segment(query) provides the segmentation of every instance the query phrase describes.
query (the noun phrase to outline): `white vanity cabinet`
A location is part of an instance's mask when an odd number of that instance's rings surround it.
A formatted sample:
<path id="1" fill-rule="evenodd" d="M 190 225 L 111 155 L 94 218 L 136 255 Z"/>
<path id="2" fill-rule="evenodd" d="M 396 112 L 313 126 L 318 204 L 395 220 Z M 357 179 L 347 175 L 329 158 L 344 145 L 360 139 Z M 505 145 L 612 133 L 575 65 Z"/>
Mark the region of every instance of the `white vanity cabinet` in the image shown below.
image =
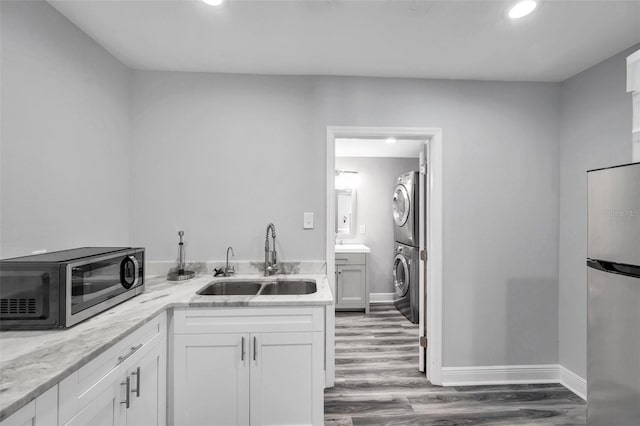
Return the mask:
<path id="1" fill-rule="evenodd" d="M 99 426 L 103 425 L 136 426 L 158 426 L 166 424 L 166 356 L 167 348 L 166 325 L 166 313 L 163 313 L 99 356 L 62 381 L 59 385 L 60 393 L 58 426 Z"/>
<path id="2" fill-rule="evenodd" d="M 310 307 L 299 308 L 275 307 L 253 308 L 200 308 L 178 309 L 174 311 L 173 373 L 174 421 L 175 426 L 191 426 L 216 424 L 235 425 L 323 425 L 324 399 L 324 307 Z"/>
<path id="3" fill-rule="evenodd" d="M 367 314 L 369 311 L 369 299 L 367 261 L 368 253 L 364 252 L 351 252 L 347 253 L 343 252 L 339 252 L 337 247 L 335 257 L 336 306 L 336 310 L 350 311 L 355 310 L 364 310 Z"/>

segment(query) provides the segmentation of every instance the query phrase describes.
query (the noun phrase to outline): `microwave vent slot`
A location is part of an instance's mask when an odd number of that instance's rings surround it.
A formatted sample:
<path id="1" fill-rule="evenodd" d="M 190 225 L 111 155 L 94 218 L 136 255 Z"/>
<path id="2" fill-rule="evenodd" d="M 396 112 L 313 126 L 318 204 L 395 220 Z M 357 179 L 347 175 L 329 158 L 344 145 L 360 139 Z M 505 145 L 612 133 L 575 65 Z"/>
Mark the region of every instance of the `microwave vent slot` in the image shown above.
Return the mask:
<path id="1" fill-rule="evenodd" d="M 37 306 L 36 299 L 32 298 L 2 298 L 0 301 L 0 314 L 5 315 L 30 315 L 37 314 Z"/>

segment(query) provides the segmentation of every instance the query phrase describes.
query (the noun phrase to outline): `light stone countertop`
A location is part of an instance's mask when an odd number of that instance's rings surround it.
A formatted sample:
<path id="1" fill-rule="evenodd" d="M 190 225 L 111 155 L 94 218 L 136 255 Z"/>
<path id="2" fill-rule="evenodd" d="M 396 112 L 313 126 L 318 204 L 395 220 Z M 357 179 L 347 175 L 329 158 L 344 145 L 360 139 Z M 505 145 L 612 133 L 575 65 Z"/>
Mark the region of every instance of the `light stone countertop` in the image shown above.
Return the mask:
<path id="1" fill-rule="evenodd" d="M 337 254 L 342 253 L 346 254 L 347 253 L 370 253 L 370 248 L 363 244 L 336 244 L 335 247 L 335 253 Z"/>
<path id="2" fill-rule="evenodd" d="M 329 305 L 334 302 L 326 275 L 318 274 L 298 274 L 293 275 L 275 275 L 268 278 L 255 275 L 240 275 L 228 278 L 207 276 L 198 276 L 188 281 L 170 282 L 163 277 L 146 277 L 146 289 L 144 293 L 68 329 L 29 331 L 0 331 L 0 422 L 49 389 L 162 312 L 172 308 L 195 307 L 252 307 Z M 299 279 L 316 280 L 318 291 L 307 295 L 217 296 L 202 296 L 194 293 L 211 281 L 233 280 L 272 281 L 276 279 L 286 280 Z"/>

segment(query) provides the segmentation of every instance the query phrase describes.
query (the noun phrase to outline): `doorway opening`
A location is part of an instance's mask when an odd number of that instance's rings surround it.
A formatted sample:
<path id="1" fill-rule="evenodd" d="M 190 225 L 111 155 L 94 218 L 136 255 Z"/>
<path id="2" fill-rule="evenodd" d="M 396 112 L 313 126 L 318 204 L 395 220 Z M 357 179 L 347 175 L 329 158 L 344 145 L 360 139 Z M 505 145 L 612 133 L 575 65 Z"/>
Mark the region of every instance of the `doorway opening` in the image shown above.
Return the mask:
<path id="1" fill-rule="evenodd" d="M 327 225 L 326 244 L 327 274 L 332 287 L 334 298 L 338 298 L 336 256 L 336 246 L 341 254 L 344 250 L 339 243 L 360 242 L 367 233 L 367 224 L 357 219 L 367 217 L 366 206 L 356 207 L 360 175 L 353 158 L 363 152 L 370 157 L 396 157 L 395 166 L 403 170 L 407 166 L 421 185 L 420 214 L 417 219 L 423 231 L 409 245 L 420 249 L 416 260 L 419 264 L 418 309 L 418 325 L 419 339 L 415 342 L 418 355 L 418 368 L 434 384 L 441 385 L 442 321 L 442 132 L 439 128 L 375 127 L 341 127 L 329 126 L 327 130 Z M 334 341 L 335 324 L 328 324 L 327 349 L 327 386 L 332 386 L 335 374 Z M 393 293 L 382 291 L 379 283 L 367 290 L 367 306 L 371 292 L 374 302 Z M 394 213 L 401 223 L 404 219 L 403 203 L 399 200 Z M 388 265 L 388 271 L 393 271 L 394 257 L 390 256 L 382 265 Z M 389 192 L 387 196 L 389 213 L 392 213 L 391 197 L 396 195 Z M 376 161 L 369 161 L 370 168 Z M 390 183 L 395 184 L 396 175 Z M 392 227 L 385 232 L 393 232 Z"/>

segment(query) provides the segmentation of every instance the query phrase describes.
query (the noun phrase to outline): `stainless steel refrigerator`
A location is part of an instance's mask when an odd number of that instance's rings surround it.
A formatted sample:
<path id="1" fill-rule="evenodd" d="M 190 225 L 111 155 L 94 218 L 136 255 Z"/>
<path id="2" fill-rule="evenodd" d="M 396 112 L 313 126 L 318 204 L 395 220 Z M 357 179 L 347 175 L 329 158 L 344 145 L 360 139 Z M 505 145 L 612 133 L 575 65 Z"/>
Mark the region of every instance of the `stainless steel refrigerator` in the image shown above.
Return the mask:
<path id="1" fill-rule="evenodd" d="M 587 351 L 587 425 L 620 425 L 629 426 L 640 425 L 640 162 L 611 168 L 588 171 L 588 316 Z"/>

